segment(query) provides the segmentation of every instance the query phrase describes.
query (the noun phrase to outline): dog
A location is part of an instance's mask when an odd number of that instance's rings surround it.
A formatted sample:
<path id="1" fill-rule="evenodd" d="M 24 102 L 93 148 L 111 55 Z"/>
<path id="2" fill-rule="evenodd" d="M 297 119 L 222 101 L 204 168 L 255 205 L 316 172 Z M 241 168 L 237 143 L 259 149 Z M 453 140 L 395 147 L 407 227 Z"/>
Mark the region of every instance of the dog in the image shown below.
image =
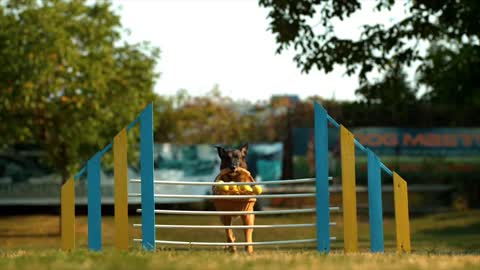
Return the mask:
<path id="1" fill-rule="evenodd" d="M 247 168 L 246 157 L 248 153 L 248 144 L 245 144 L 238 149 L 226 150 L 223 147 L 217 146 L 218 154 L 221 160 L 220 169 L 220 174 L 216 177 L 215 181 L 221 180 L 225 182 L 255 182 Z M 254 197 L 249 199 L 218 199 L 214 200 L 214 204 L 217 211 L 252 211 L 256 200 Z M 253 214 L 240 215 L 244 225 L 254 225 L 255 215 Z M 223 225 L 228 226 L 232 224 L 232 219 L 238 216 L 225 215 L 227 216 L 221 216 L 220 219 Z M 244 229 L 245 238 L 245 242 L 251 243 L 252 241 L 253 228 Z M 225 229 L 227 240 L 230 244 L 235 242 L 235 237 L 232 229 Z M 244 248 L 249 253 L 253 253 L 253 246 L 249 245 Z M 231 252 L 235 252 L 235 246 L 231 246 L 228 248 Z M 215 185 L 213 188 L 215 194 Z"/>

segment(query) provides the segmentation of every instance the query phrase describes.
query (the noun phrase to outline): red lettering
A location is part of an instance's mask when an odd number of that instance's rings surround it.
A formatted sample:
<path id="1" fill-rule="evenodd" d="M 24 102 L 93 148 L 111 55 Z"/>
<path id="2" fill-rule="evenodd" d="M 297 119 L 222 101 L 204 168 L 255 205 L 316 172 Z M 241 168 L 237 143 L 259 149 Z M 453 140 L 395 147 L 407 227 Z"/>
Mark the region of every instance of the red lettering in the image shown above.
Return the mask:
<path id="1" fill-rule="evenodd" d="M 452 134 L 444 134 L 442 137 L 442 146 L 449 147 L 457 147 L 458 145 L 458 140 L 456 136 Z"/>
<path id="2" fill-rule="evenodd" d="M 435 148 L 439 147 L 450 148 L 464 147 L 465 148 L 480 147 L 480 134 L 474 133 L 465 133 L 463 134 L 455 132 L 451 133 L 438 133 L 434 132 L 413 134 L 405 133 L 401 135 L 395 132 L 388 133 L 370 133 L 357 135 L 357 138 L 362 144 L 368 147 L 397 147 L 401 142 L 403 147 L 426 147 Z"/>
<path id="3" fill-rule="evenodd" d="M 394 147 L 398 145 L 398 137 L 396 133 L 386 133 L 384 137 L 384 144 L 385 146 Z"/>
<path id="4" fill-rule="evenodd" d="M 472 135 L 468 134 L 460 134 L 459 136 L 463 144 L 463 146 L 467 147 L 471 147 L 473 143 L 473 140 Z"/>
<path id="5" fill-rule="evenodd" d="M 419 134 L 414 138 L 409 134 L 404 134 L 403 139 L 403 145 L 408 146 L 414 146 L 421 145 L 421 142 L 424 141 L 424 136 L 423 134 Z"/>
<path id="6" fill-rule="evenodd" d="M 423 145 L 429 147 L 437 147 L 441 146 L 440 137 L 441 136 L 437 134 L 427 133 L 424 138 Z"/>
<path id="7" fill-rule="evenodd" d="M 374 147 L 381 146 L 383 144 L 382 135 L 378 134 L 369 134 L 369 146 Z"/>
<path id="8" fill-rule="evenodd" d="M 359 142 L 363 145 L 368 146 L 368 142 L 367 135 L 363 134 L 355 134 L 355 138 L 357 138 Z"/>
<path id="9" fill-rule="evenodd" d="M 372 134 L 368 134 L 358 135 L 357 138 L 362 144 L 368 147 L 372 147 L 385 146 L 390 147 L 399 145 L 398 144 L 398 137 L 396 133 L 390 133 L 382 134 L 370 133 Z"/>

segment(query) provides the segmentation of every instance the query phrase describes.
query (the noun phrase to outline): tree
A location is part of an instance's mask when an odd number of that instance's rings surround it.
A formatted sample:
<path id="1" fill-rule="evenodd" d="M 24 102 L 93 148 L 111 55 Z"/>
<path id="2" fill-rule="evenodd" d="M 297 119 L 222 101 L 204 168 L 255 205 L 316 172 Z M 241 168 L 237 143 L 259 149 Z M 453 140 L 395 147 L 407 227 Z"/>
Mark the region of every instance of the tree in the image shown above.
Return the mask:
<path id="1" fill-rule="evenodd" d="M 407 80 L 407 77 L 401 66 L 397 65 L 390 70 L 381 80 L 372 84 L 370 83 L 364 83 L 355 93 L 361 97 L 367 104 L 378 104 L 384 106 L 392 106 L 398 109 L 401 107 L 410 105 L 416 101 L 416 91 L 411 88 Z"/>
<path id="2" fill-rule="evenodd" d="M 160 51 L 146 44 L 121 44 L 122 30 L 119 17 L 111 11 L 110 3 L 105 1 L 89 4 L 84 0 L 63 1 L 57 0 L 0 1 L 0 108 L 0 146 L 4 146 L 27 142 L 41 145 L 47 152 L 46 160 L 65 179 L 78 167 L 81 160 L 85 160 L 109 143 L 115 134 L 135 117 L 147 103 L 154 100 L 153 85 L 157 76 L 154 69 Z"/>
<path id="3" fill-rule="evenodd" d="M 422 100 L 437 106 L 445 106 L 453 103 L 457 105 L 457 110 L 467 107 L 476 108 L 480 108 L 480 46 L 467 44 L 457 45 L 448 44 L 449 46 L 438 44 L 434 44 L 429 50 L 426 59 L 426 64 L 421 68 L 420 83 L 427 85 L 428 90 Z"/>
<path id="4" fill-rule="evenodd" d="M 177 128 L 177 114 L 174 105 L 174 97 L 157 96 L 155 103 L 154 118 L 154 142 L 174 142 L 179 131 Z"/>
<path id="5" fill-rule="evenodd" d="M 446 0 L 442 1 L 418 0 L 408 2 L 408 11 L 403 19 L 389 27 L 379 24 L 363 26 L 363 30 L 359 40 L 336 37 L 334 23 L 339 20 L 345 20 L 361 9 L 365 1 L 355 0 L 300 0 L 296 1 L 278 0 L 259 0 L 260 5 L 269 9 L 270 29 L 275 35 L 279 53 L 292 46 L 296 53 L 294 59 L 303 72 L 309 72 L 314 66 L 328 73 L 332 71 L 335 65 L 345 66 L 348 76 L 358 72 L 361 82 L 367 81 L 367 74 L 373 70 L 386 71 L 397 65 L 408 65 L 417 60 L 424 61 L 425 57 L 417 45 L 423 41 L 428 42 L 442 40 L 448 43 L 453 41 L 461 43 L 478 43 L 480 36 L 480 2 L 475 0 Z M 390 10 L 396 1 L 392 0 L 375 0 L 375 7 L 376 11 Z M 315 25 L 312 21 L 320 23 Z"/>
<path id="6" fill-rule="evenodd" d="M 176 104 L 175 113 L 176 126 L 173 130 L 175 131 L 175 142 L 186 144 L 206 143 L 215 144 L 226 144 L 231 145 L 249 141 L 255 141 L 256 127 L 259 122 L 256 120 L 256 116 L 252 115 L 247 112 L 243 112 L 240 108 L 242 104 L 235 102 L 230 97 L 222 96 L 217 85 L 207 95 L 200 97 L 191 97 L 186 90 L 180 91 L 175 98 L 174 104 Z"/>
<path id="7" fill-rule="evenodd" d="M 356 90 L 356 94 L 361 97 L 359 104 L 352 104 L 348 107 L 353 111 L 363 110 L 363 112 L 367 112 L 371 115 L 376 115 L 375 120 L 380 123 L 398 125 L 413 125 L 411 118 L 411 114 L 415 111 L 417 103 L 416 90 L 411 87 L 407 80 L 407 75 L 399 64 L 387 72 L 381 80 L 373 83 L 365 83 Z M 357 114 L 357 119 L 361 116 Z"/>

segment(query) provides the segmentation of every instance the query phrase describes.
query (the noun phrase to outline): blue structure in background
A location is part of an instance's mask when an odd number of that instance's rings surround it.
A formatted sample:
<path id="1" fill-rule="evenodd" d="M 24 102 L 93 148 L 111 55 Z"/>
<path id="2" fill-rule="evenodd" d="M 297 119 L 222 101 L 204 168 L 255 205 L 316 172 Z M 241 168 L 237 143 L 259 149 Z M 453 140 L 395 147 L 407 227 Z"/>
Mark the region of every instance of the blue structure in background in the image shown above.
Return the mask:
<path id="1" fill-rule="evenodd" d="M 384 252 L 384 245 L 383 222 L 382 200 L 381 183 L 381 171 L 380 162 L 375 154 L 369 149 L 367 150 L 368 160 L 368 186 L 369 210 L 370 228 L 370 232 L 371 252 Z"/>
<path id="2" fill-rule="evenodd" d="M 101 227 L 101 184 L 100 167 L 100 163 L 101 153 L 99 152 L 90 159 L 87 164 L 88 190 L 88 246 L 90 250 L 99 251 L 101 250 L 102 245 L 101 241 L 102 237 Z"/>
<path id="3" fill-rule="evenodd" d="M 145 250 L 155 250 L 155 220 L 154 181 L 154 154 L 153 131 L 153 107 L 150 103 L 140 116 L 140 157 L 142 166 L 141 167 L 141 178 L 142 214 L 142 243 Z"/>
<path id="4" fill-rule="evenodd" d="M 319 252 L 328 253 L 330 250 L 330 230 L 329 187 L 328 162 L 328 131 L 327 114 L 324 108 L 317 103 L 315 103 L 315 120 L 314 124 L 315 134 L 315 152 L 316 160 L 315 158 L 316 174 L 316 205 L 317 213 L 316 217 L 317 221 L 317 249 Z"/>

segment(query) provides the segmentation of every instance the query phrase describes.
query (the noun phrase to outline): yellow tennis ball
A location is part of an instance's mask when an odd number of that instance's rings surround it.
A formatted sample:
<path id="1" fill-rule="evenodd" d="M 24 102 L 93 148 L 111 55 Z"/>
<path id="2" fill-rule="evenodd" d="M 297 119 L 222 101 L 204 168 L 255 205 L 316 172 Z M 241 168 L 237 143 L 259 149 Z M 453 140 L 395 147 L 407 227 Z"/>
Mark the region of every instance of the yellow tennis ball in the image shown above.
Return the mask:
<path id="1" fill-rule="evenodd" d="M 218 191 L 216 192 L 227 192 L 229 189 L 228 185 L 219 185 L 214 188 Z M 224 181 L 222 180 L 218 180 L 217 183 L 224 183 Z"/>
<path id="2" fill-rule="evenodd" d="M 253 192 L 253 190 L 251 186 L 247 185 L 245 185 L 244 188 L 245 191 L 249 193 Z"/>
<path id="3" fill-rule="evenodd" d="M 221 187 L 223 186 L 214 186 L 215 190 L 221 190 Z M 219 183 L 223 183 L 223 181 L 221 180 L 219 180 L 215 182 Z"/>
<path id="4" fill-rule="evenodd" d="M 230 190 L 232 194 L 237 194 L 239 191 L 238 187 L 236 185 L 232 185 Z"/>
<path id="5" fill-rule="evenodd" d="M 248 194 L 252 192 L 253 191 L 251 187 L 248 185 L 239 185 L 238 187 L 241 195 L 242 194 Z"/>
<path id="6" fill-rule="evenodd" d="M 262 192 L 262 187 L 258 185 L 255 185 L 253 188 L 253 192 L 258 195 L 260 195 Z"/>
<path id="7" fill-rule="evenodd" d="M 230 191 L 229 190 L 229 186 L 227 185 L 223 185 L 225 186 L 220 186 L 220 190 L 226 192 Z"/>

